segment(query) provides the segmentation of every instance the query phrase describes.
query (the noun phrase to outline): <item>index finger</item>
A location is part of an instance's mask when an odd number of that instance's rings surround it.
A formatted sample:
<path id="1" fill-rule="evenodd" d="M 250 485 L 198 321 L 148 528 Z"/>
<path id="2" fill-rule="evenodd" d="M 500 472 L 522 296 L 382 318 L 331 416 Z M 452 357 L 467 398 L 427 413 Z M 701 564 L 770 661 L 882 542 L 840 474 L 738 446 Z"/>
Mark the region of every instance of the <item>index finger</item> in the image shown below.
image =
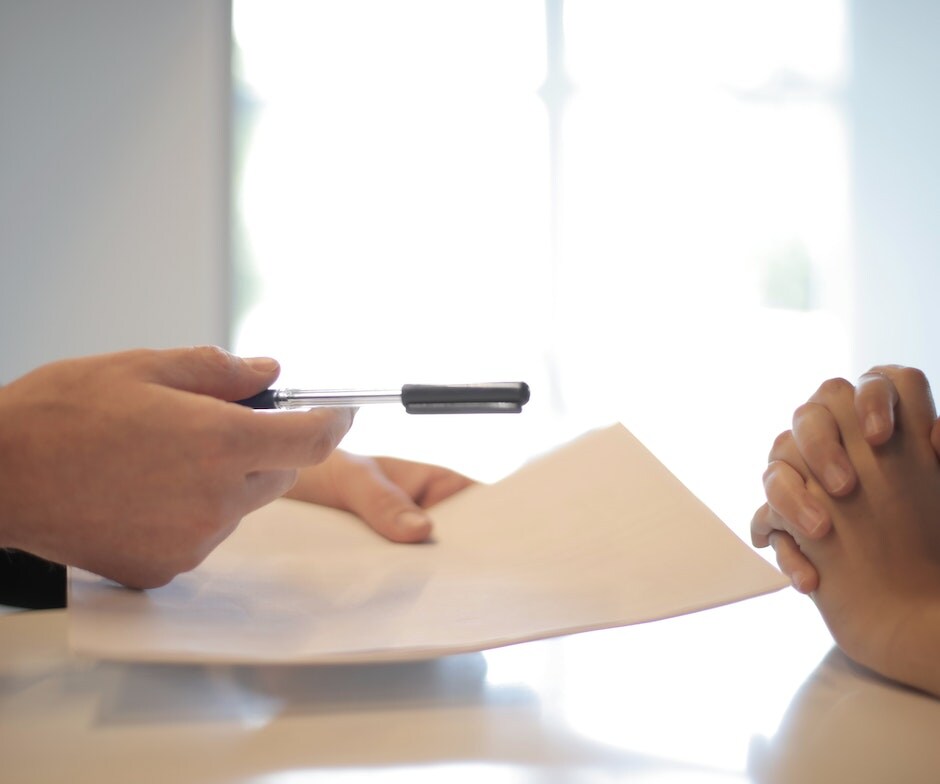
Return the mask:
<path id="1" fill-rule="evenodd" d="M 252 445 L 252 469 L 291 469 L 320 463 L 333 452 L 352 425 L 356 408 L 320 408 L 303 411 L 274 411 L 245 409 L 239 406 L 238 411 L 242 412 L 246 434 Z"/>

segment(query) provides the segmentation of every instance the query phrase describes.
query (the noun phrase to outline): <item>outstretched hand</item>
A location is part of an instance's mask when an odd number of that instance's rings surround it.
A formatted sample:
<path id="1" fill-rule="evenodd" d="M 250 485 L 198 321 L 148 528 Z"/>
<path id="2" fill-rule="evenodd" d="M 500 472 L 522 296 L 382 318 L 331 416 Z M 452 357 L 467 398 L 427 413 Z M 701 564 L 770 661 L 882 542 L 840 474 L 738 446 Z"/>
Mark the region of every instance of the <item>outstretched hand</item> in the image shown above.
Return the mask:
<path id="1" fill-rule="evenodd" d="M 358 516 L 379 534 L 392 541 L 405 543 L 425 541 L 431 535 L 432 521 L 426 509 L 473 484 L 471 479 L 443 467 L 388 457 L 364 457 L 337 450 L 322 464 L 304 469 L 292 489 L 287 493 L 288 497 L 352 512 Z"/>

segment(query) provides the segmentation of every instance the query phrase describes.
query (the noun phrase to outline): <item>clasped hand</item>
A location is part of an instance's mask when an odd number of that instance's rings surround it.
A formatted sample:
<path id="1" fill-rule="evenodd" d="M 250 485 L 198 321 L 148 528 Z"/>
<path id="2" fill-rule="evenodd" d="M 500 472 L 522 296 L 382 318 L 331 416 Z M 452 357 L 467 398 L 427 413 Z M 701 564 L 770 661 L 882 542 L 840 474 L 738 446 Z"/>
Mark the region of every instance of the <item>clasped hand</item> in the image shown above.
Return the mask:
<path id="1" fill-rule="evenodd" d="M 794 415 L 792 429 L 780 435 L 773 445 L 764 479 L 767 501 L 754 516 L 751 527 L 754 546 L 773 546 L 780 566 L 799 591 L 811 594 L 839 646 L 856 661 L 897 680 L 940 695 L 940 546 L 940 428 L 927 380 L 919 370 L 883 365 L 864 375 L 856 386 L 838 378 L 826 382 Z"/>

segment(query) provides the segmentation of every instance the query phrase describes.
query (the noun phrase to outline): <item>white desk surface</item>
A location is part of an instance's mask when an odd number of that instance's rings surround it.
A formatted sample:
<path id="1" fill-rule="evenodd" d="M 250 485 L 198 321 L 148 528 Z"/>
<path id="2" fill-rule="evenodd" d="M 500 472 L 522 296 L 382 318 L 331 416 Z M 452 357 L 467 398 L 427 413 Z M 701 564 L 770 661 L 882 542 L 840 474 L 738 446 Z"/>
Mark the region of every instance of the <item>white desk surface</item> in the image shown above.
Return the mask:
<path id="1" fill-rule="evenodd" d="M 65 647 L 65 611 L 0 614 L 0 782 L 255 782 L 259 784 L 378 781 L 409 782 L 693 782 L 940 782 L 940 701 L 894 686 L 856 668 L 834 649 L 810 602 L 789 590 L 727 607 L 665 621 L 417 663 L 343 666 L 200 666 L 109 663 L 74 658 Z"/>

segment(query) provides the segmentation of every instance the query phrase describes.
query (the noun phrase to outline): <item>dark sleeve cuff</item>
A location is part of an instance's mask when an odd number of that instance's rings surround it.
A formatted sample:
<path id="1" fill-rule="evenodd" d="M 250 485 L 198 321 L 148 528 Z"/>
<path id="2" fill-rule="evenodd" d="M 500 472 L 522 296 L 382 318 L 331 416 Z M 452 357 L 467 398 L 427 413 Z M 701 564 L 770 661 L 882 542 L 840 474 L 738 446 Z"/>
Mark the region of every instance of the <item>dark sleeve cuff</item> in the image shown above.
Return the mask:
<path id="1" fill-rule="evenodd" d="M 44 609 L 61 608 L 66 606 L 66 570 L 64 566 L 50 562 L 28 553 L 16 550 L 0 549 L 0 604 L 31 609 Z"/>

